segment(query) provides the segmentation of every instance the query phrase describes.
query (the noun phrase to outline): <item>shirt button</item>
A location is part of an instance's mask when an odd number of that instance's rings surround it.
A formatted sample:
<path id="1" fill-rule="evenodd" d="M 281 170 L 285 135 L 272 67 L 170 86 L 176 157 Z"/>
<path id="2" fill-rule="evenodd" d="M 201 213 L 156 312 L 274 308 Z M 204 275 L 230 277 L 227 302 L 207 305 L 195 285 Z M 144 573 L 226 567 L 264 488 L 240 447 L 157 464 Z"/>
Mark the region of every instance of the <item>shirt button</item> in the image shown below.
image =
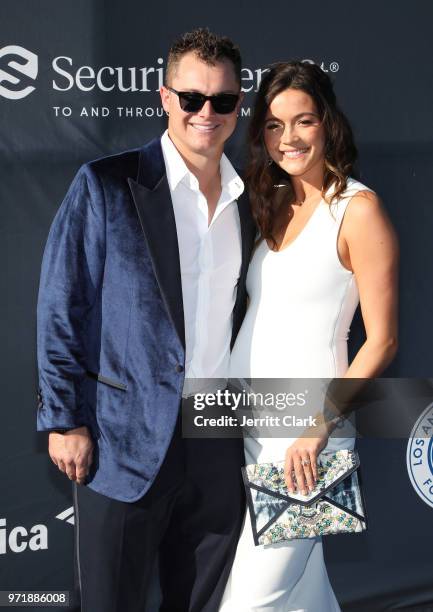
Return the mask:
<path id="1" fill-rule="evenodd" d="M 184 367 L 181 364 L 177 364 L 175 367 L 176 372 L 180 373 L 184 371 Z"/>

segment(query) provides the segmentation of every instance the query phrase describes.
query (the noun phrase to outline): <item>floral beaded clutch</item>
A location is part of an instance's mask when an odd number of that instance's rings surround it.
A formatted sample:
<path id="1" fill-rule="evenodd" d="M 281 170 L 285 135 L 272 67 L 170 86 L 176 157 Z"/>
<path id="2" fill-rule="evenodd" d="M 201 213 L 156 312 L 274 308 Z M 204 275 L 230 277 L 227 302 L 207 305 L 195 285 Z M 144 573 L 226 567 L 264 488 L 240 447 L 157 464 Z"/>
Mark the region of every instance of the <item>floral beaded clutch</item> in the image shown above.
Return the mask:
<path id="1" fill-rule="evenodd" d="M 279 462 L 248 465 L 242 469 L 255 545 L 271 544 L 285 540 L 301 538 L 311 538 L 324 535 L 342 533 L 358 533 L 367 529 L 367 520 L 361 491 L 358 478 L 359 456 L 355 450 L 322 451 L 317 459 L 318 476 L 315 488 L 305 496 L 300 493 L 289 493 L 284 480 L 284 461 Z"/>

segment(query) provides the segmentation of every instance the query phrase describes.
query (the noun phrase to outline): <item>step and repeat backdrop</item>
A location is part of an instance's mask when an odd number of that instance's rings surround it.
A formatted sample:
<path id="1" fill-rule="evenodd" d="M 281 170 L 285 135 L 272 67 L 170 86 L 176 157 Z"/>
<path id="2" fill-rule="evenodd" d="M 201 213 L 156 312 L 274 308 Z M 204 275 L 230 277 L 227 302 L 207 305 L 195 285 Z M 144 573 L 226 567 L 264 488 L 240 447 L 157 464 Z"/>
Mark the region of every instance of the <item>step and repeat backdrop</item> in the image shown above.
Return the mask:
<path id="1" fill-rule="evenodd" d="M 47 436 L 35 432 L 36 398 L 35 314 L 41 257 L 51 221 L 77 169 L 84 161 L 138 146 L 164 131 L 166 124 L 158 92 L 164 77 L 167 51 L 172 40 L 184 32 L 203 25 L 238 42 L 242 50 L 244 103 L 236 132 L 228 144 L 227 153 L 236 164 L 243 163 L 245 136 L 254 97 L 267 64 L 281 60 L 298 59 L 316 63 L 332 77 L 341 104 L 353 126 L 360 154 L 358 178 L 379 193 L 399 235 L 401 247 L 400 349 L 386 376 L 416 380 L 413 437 L 358 440 L 370 529 L 362 535 L 328 538 L 325 543 L 329 575 L 342 608 L 348 611 L 433 610 L 433 563 L 430 555 L 433 539 L 432 357 L 433 337 L 432 247 L 433 223 L 433 4 L 427 0 L 345 2 L 338 0 L 300 2 L 221 0 L 216 4 L 191 1 L 187 3 L 149 3 L 136 0 L 76 0 L 71 4 L 55 0 L 2 0 L 0 8 L 0 241 L 2 268 L 1 316 L 0 517 L 0 590 L 69 590 L 71 610 L 80 610 L 74 587 L 73 556 L 74 518 L 70 483 L 55 469 L 46 452 Z M 350 334 L 352 355 L 364 338 L 359 315 Z M 405 408 L 396 396 L 396 414 Z M 416 444 L 416 437 L 422 429 L 424 444 Z"/>

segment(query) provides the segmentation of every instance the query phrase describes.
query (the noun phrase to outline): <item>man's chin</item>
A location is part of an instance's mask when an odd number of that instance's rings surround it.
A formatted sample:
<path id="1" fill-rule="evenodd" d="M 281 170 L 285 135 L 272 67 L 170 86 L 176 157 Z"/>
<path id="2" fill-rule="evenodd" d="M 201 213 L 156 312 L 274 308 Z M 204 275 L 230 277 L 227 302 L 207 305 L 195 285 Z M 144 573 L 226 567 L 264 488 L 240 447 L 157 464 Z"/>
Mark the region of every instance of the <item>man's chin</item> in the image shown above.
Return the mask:
<path id="1" fill-rule="evenodd" d="M 214 156 L 222 153 L 224 147 L 224 143 L 218 142 L 210 139 L 205 142 L 197 142 L 191 143 L 190 149 L 194 154 L 203 156 L 208 157 L 214 157 Z"/>
<path id="2" fill-rule="evenodd" d="M 197 155 L 205 157 L 214 158 L 217 156 L 221 156 L 224 146 L 224 141 L 221 141 L 221 134 L 210 133 L 208 134 L 189 134 L 188 138 L 177 139 L 175 135 L 172 140 L 182 154 L 187 156 L 190 155 Z"/>

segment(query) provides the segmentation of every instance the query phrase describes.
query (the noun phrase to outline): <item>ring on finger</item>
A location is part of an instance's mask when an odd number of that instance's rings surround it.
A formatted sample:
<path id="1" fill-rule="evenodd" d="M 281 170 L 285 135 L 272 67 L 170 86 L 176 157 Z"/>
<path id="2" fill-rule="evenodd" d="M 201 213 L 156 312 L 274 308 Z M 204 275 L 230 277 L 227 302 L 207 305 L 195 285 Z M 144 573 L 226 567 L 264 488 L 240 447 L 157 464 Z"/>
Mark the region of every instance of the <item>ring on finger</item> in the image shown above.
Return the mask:
<path id="1" fill-rule="evenodd" d="M 303 466 L 307 466 L 310 465 L 310 460 L 306 459 L 302 459 L 301 463 Z"/>

